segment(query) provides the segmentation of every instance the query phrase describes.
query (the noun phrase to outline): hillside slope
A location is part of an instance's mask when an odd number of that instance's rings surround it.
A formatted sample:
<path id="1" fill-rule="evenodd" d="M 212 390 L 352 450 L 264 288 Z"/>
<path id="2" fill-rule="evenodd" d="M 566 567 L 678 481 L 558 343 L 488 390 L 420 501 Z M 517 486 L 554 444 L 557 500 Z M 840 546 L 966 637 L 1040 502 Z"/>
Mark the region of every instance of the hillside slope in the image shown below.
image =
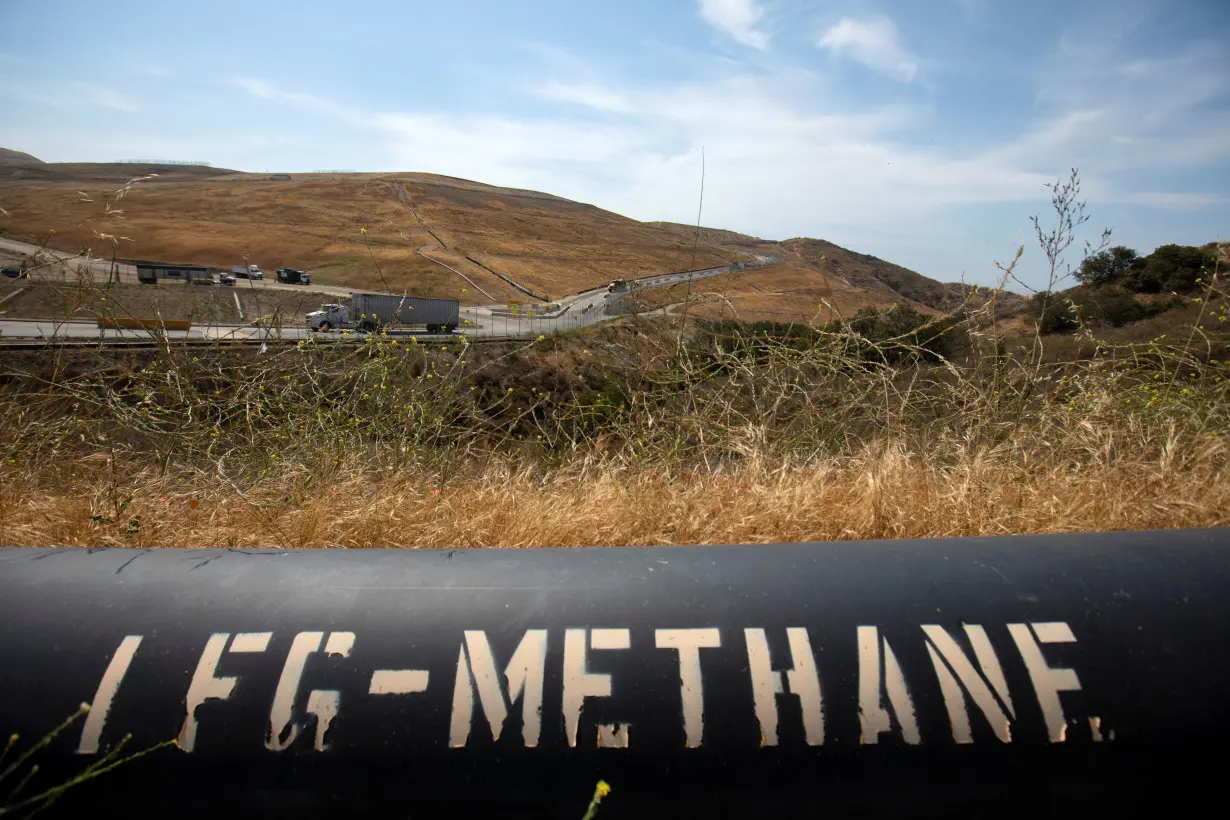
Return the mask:
<path id="1" fill-rule="evenodd" d="M 43 161 L 27 153 L 4 148 L 0 148 L 0 168 L 18 168 L 37 167 L 44 166 Z"/>
<path id="2" fill-rule="evenodd" d="M 941 312 L 947 312 L 958 308 L 965 302 L 980 304 L 991 295 L 990 289 L 954 283 L 944 283 L 871 255 L 851 251 L 824 240 L 805 238 L 796 238 L 779 243 L 782 247 L 798 255 L 803 261 L 815 264 L 823 264 L 827 271 L 851 285 L 888 296 L 896 295 Z M 1023 300 L 1018 294 L 1006 293 L 1000 296 L 1001 305 L 1010 306 Z"/>
<path id="3" fill-rule="evenodd" d="M 810 290 L 807 295 L 815 295 L 827 287 L 866 292 L 868 304 L 891 304 L 905 301 L 922 308 L 943 313 L 959 308 L 962 304 L 983 304 L 993 291 L 987 288 L 940 282 L 909 269 L 868 254 L 852 251 L 822 239 L 798 238 L 781 241 L 770 241 L 732 231 L 701 227 L 700 242 L 719 245 L 729 251 L 754 250 L 776 254 L 794 269 L 822 272 L 826 280 L 823 288 Z M 697 227 L 676 223 L 658 222 L 653 223 L 684 237 L 695 240 Z M 1023 297 L 1012 293 L 1001 293 L 998 302 L 1006 308 L 1024 303 Z M 783 313 L 798 312 L 787 299 L 779 307 Z M 802 295 L 793 289 L 782 294 L 786 296 Z M 756 303 L 765 302 L 764 296 L 754 296 Z"/>
<path id="4" fill-rule="evenodd" d="M 237 173 L 229 169 L 192 165 L 172 165 L 142 162 L 106 163 L 47 163 L 27 153 L 0 148 L 0 188 L 27 185 L 33 183 L 53 183 L 78 186 L 92 184 L 122 184 L 134 178 L 155 175 L 162 181 L 195 180 L 229 175 Z"/>
<path id="5" fill-rule="evenodd" d="M 115 195 L 122 182 L 148 169 L 126 165 L 106 169 L 117 177 L 104 185 L 96 168 L 80 166 L 83 178 L 69 184 L 64 169 L 51 168 L 55 179 L 12 180 L 0 188 L 0 232 L 20 239 L 45 240 L 53 230 L 55 247 L 111 256 L 113 235 L 116 255 L 124 259 L 151 259 L 225 267 L 253 262 L 268 270 L 289 266 L 313 271 L 314 281 L 365 289 L 385 289 L 459 298 L 470 303 L 533 299 L 495 275 L 499 273 L 533 293 L 554 299 L 616 279 L 687 269 L 693 262 L 693 244 L 669 232 L 595 207 L 546 194 L 502 188 L 426 174 L 292 175 L 289 180 L 200 168 L 196 179 L 187 179 L 183 168 L 136 185 L 120 199 Z M 694 259 L 698 266 L 722 264 L 742 256 L 703 245 Z"/>
<path id="6" fill-rule="evenodd" d="M 0 161 L 0 233 L 69 250 L 90 249 L 95 255 L 222 266 L 256 263 L 268 272 L 284 266 L 309 270 L 319 284 L 457 298 L 468 304 L 555 299 L 611 281 L 747 259 L 755 252 L 778 254 L 782 263 L 707 282 L 703 291 L 747 318 L 791 319 L 817 311 L 826 299 L 840 313 L 868 306 L 884 307 L 905 301 L 941 311 L 960 304 L 953 288 L 896 265 L 819 240 L 806 239 L 772 242 L 729 230 L 702 228 L 698 242 L 696 227 L 668 222 L 642 223 L 590 205 L 539 192 L 505 188 L 432 174 L 293 174 L 285 178 L 199 166 L 41 163 L 29 155 L 6 151 Z M 123 193 L 118 193 L 129 180 L 154 174 Z M 667 300 L 683 300 L 688 290 L 665 293 Z"/>

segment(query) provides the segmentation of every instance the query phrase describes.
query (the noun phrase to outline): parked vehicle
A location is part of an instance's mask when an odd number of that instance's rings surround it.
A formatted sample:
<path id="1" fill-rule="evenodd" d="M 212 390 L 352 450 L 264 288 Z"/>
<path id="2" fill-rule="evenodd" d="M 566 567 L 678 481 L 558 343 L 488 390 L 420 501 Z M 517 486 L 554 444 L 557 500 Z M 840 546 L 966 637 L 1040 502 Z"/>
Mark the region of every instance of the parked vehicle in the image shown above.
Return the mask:
<path id="1" fill-rule="evenodd" d="M 220 273 L 218 279 L 218 283 L 222 285 L 234 286 L 237 280 L 234 275 L 226 273 Z"/>
<path id="2" fill-rule="evenodd" d="M 376 294 L 354 293 L 349 306 L 338 304 L 326 304 L 306 317 L 309 328 L 316 330 L 336 330 L 354 328 L 367 332 L 373 332 L 387 325 L 422 326 L 430 333 L 451 333 L 456 330 L 459 320 L 459 302 L 455 300 Z"/>
<path id="3" fill-rule="evenodd" d="M 294 269 L 283 268 L 276 271 L 276 281 L 288 284 L 300 284 L 309 285 L 311 281 L 310 275 L 305 271 Z"/>
<path id="4" fill-rule="evenodd" d="M 231 273 L 238 278 L 254 279 L 255 280 L 263 279 L 263 274 L 257 265 L 253 265 L 245 266 L 240 265 L 231 267 Z"/>
<path id="5" fill-rule="evenodd" d="M 263 272 L 260 270 L 258 265 L 253 264 L 248 266 L 248 278 L 258 280 L 263 279 Z"/>
<path id="6" fill-rule="evenodd" d="M 10 278 L 27 278 L 27 274 L 19 269 L 11 268 L 4 268 L 0 272 L 4 276 Z"/>

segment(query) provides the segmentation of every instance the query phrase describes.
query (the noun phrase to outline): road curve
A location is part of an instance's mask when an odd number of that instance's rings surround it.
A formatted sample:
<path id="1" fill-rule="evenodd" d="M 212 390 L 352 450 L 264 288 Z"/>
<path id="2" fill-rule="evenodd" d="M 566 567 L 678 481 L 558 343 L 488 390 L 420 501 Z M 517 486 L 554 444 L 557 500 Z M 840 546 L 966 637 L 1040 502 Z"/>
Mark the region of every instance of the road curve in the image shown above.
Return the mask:
<path id="1" fill-rule="evenodd" d="M 779 258 L 766 254 L 754 254 L 754 261 L 698 270 L 659 274 L 629 281 L 630 289 L 612 294 L 606 285 L 569 296 L 554 310 L 544 312 L 528 309 L 522 313 L 511 313 L 505 305 L 463 306 L 460 311 L 460 332 L 471 338 L 527 338 L 586 327 L 626 315 L 628 311 L 621 304 L 628 295 L 645 289 L 675 285 L 775 263 Z M 139 330 L 100 330 L 95 322 L 13 319 L 0 319 L 0 345 L 9 340 L 78 341 L 136 340 L 153 338 L 148 332 Z M 168 339 L 196 342 L 219 341 L 294 341 L 314 335 L 303 326 L 286 326 L 275 329 L 249 325 L 211 325 L 166 333 Z M 36 245 L 0 237 L 0 249 L 30 255 L 40 253 L 53 255 L 54 263 L 70 271 L 82 266 L 103 280 L 110 272 L 110 261 L 42 249 Z M 319 293 L 344 298 L 357 291 L 338 287 L 289 285 L 263 280 L 245 280 L 241 286 Z M 326 338 L 343 338 L 343 333 L 335 332 L 319 334 Z M 121 265 L 121 274 L 128 273 L 135 282 L 135 270 L 126 272 Z"/>

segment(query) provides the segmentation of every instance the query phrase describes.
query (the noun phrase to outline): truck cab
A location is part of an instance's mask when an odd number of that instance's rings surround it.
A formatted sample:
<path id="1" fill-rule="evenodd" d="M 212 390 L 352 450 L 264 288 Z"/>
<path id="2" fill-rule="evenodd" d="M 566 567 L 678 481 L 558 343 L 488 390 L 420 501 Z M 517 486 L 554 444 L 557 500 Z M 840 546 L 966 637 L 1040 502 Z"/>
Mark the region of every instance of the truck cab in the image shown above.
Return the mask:
<path id="1" fill-rule="evenodd" d="M 309 285 L 311 281 L 310 275 L 303 270 L 283 268 L 276 271 L 276 282 L 288 284 L 298 284 Z"/>
<path id="2" fill-rule="evenodd" d="M 263 274 L 258 265 L 252 264 L 248 266 L 248 278 L 251 279 L 258 280 L 263 279 Z"/>
<path id="3" fill-rule="evenodd" d="M 307 314 L 306 318 L 308 327 L 314 331 L 327 331 L 335 329 L 343 329 L 351 326 L 348 307 L 340 304 L 322 304 L 319 309 Z"/>

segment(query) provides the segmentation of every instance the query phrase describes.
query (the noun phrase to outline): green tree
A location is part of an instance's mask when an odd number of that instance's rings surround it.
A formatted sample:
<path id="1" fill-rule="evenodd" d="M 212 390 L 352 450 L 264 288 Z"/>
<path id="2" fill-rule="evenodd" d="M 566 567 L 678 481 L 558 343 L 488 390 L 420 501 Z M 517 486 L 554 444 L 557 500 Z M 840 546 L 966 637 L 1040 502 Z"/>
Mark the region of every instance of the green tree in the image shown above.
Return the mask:
<path id="1" fill-rule="evenodd" d="M 1129 289 L 1139 292 L 1154 293 L 1163 290 L 1185 291 L 1194 288 L 1199 280 L 1213 265 L 1213 258 L 1210 253 L 1198 247 L 1169 244 L 1160 247 L 1133 267 L 1126 279 L 1125 283 Z"/>
<path id="2" fill-rule="evenodd" d="M 1076 278 L 1084 285 L 1103 285 L 1120 279 L 1128 273 L 1138 258 L 1135 250 L 1124 246 L 1117 246 L 1090 256 L 1083 260 L 1076 274 Z"/>

